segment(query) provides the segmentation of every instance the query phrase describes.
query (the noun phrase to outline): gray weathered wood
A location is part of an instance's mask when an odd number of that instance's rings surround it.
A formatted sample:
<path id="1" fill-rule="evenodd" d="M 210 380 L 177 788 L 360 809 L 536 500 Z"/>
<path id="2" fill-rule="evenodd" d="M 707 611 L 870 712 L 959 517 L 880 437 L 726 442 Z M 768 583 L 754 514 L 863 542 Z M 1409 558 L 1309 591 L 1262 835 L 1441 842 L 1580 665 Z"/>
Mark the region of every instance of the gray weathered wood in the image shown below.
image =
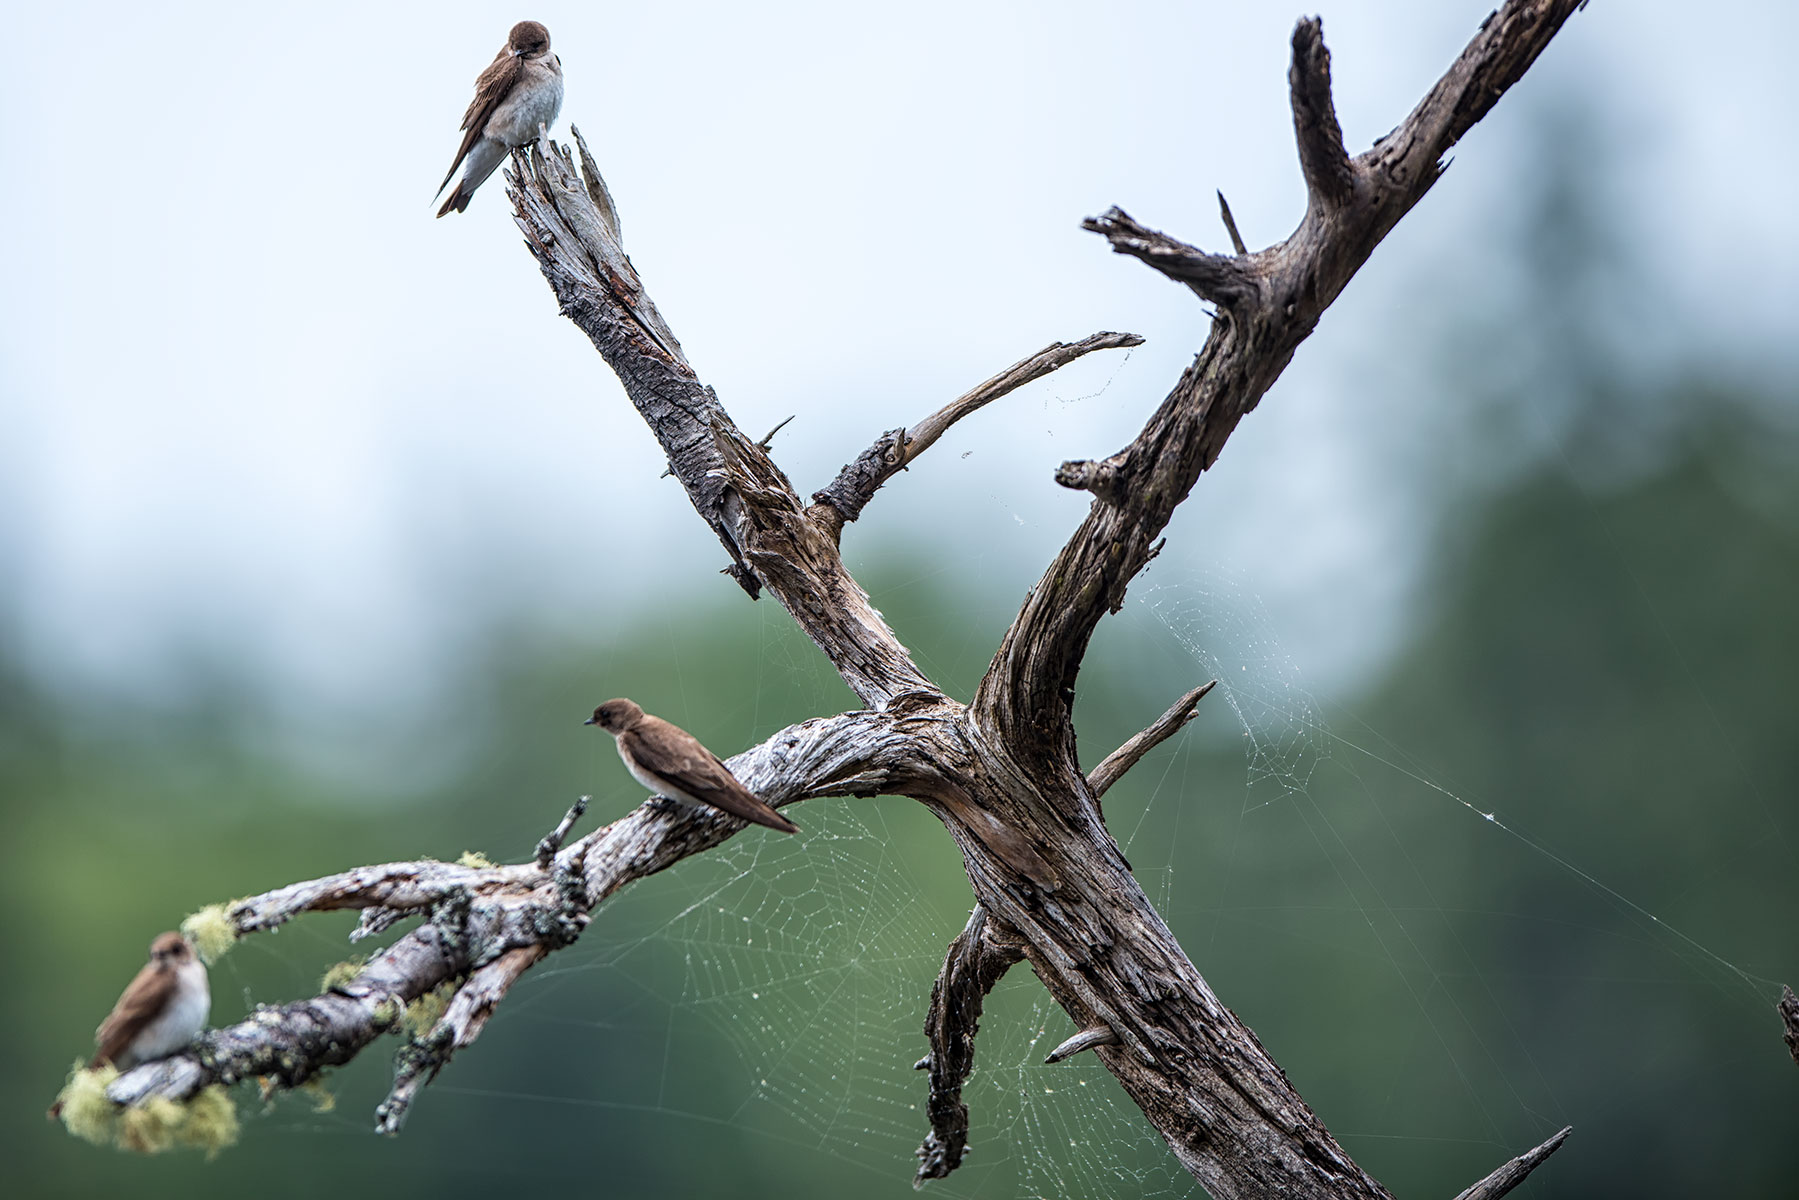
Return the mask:
<path id="1" fill-rule="evenodd" d="M 1496 1200 L 1523 1182 L 1525 1178 L 1561 1146 L 1571 1132 L 1571 1127 L 1564 1127 L 1544 1143 L 1530 1151 L 1503 1164 L 1488 1176 L 1457 1195 L 1454 1200 Z"/>

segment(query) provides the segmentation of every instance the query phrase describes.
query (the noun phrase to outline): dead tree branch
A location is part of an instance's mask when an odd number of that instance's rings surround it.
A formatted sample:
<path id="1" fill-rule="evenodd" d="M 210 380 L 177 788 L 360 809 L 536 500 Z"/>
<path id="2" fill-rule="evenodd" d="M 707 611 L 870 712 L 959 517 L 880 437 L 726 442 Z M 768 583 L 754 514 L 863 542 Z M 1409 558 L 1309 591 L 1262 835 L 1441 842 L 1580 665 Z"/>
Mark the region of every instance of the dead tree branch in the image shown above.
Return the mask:
<path id="1" fill-rule="evenodd" d="M 1188 692 L 1147 728 L 1130 738 L 1089 773 L 1087 781 L 1096 801 L 1115 783 L 1151 750 L 1185 726 L 1196 715 L 1198 702 L 1216 686 L 1218 680 L 1213 680 Z"/>
<path id="2" fill-rule="evenodd" d="M 1454 1200 L 1496 1200 L 1513 1189 L 1560 1147 L 1571 1132 L 1571 1127 L 1564 1127 L 1544 1143 L 1529 1152 L 1510 1160 L 1485 1178 L 1459 1194 Z"/>
<path id="3" fill-rule="evenodd" d="M 995 400 L 1096 350 L 1140 346 L 1143 339 L 1135 334 L 1102 332 L 1074 344 L 1057 342 L 1001 372 L 907 430 L 898 429 L 887 432 L 842 471 L 833 483 L 813 494 L 816 504 L 829 507 L 830 513 L 820 513 L 821 520 L 840 524 L 854 521 L 882 484 L 906 467 L 934 443 L 953 424 Z"/>
<path id="4" fill-rule="evenodd" d="M 931 994 L 924 1031 L 932 1050 L 915 1065 L 930 1072 L 927 1108 L 931 1129 L 916 1155 L 920 1162 L 914 1182 L 947 1177 L 960 1163 L 968 1147 L 969 1111 L 960 1094 L 973 1066 L 974 1040 L 986 995 L 1011 966 L 1023 958 L 1022 945 L 991 921 L 983 907 L 976 905 L 964 930 L 953 940 Z"/>
<path id="5" fill-rule="evenodd" d="M 1204 347 L 1133 440 L 1108 458 L 1063 465 L 1056 480 L 1094 493 L 1088 513 L 1027 597 L 969 706 L 957 704 L 923 673 L 841 562 L 840 531 L 888 478 L 966 412 L 1097 344 L 1050 347 L 906 432 L 889 434 L 807 505 L 761 444 L 744 435 L 693 369 L 621 247 L 617 211 L 584 143 L 515 154 L 510 190 L 519 227 L 567 317 L 591 340 L 664 450 L 670 469 L 731 557 L 731 574 L 753 598 L 764 588 L 784 606 L 869 709 L 796 725 L 729 761 L 739 780 L 777 807 L 808 796 L 895 794 L 916 798 L 940 818 L 960 851 L 978 906 L 947 959 L 930 1008 L 931 1131 L 921 1152 L 920 1178 L 947 1175 L 966 1148 L 967 1113 L 960 1100 L 982 996 L 1006 967 L 1023 958 L 1082 1033 L 1063 1048 L 1093 1050 L 1190 1173 L 1218 1200 L 1277 1195 L 1310 1200 L 1387 1197 L 1385 1190 L 1346 1155 L 1247 1027 L 1211 991 L 1139 886 L 1103 822 L 1098 797 L 1128 764 L 1186 720 L 1192 695 L 1088 776 L 1080 772 L 1071 715 L 1077 677 L 1093 630 L 1155 553 L 1168 520 L 1377 244 L 1438 178 L 1441 157 L 1540 54 L 1580 0 L 1506 0 L 1414 111 L 1373 149 L 1349 158 L 1333 111 L 1328 53 L 1317 20 L 1299 22 L 1289 75 L 1296 140 L 1311 202 L 1297 231 L 1269 249 L 1215 256 L 1141 224 L 1116 208 L 1085 226 L 1220 307 Z M 445 982 L 458 988 L 442 1021 L 410 1047 L 381 1123 L 394 1129 L 419 1089 L 457 1047 L 466 1046 L 522 971 L 578 936 L 596 908 L 621 887 L 721 843 L 743 827 L 735 819 L 651 803 L 539 861 L 492 869 L 417 863 L 363 869 L 243 901 L 229 914 L 239 932 L 272 927 L 304 910 L 363 907 L 363 933 L 415 912 L 427 919 L 339 988 L 207 1034 L 194 1050 L 123 1074 L 109 1094 L 125 1103 L 261 1073 L 288 1087 L 351 1057 L 396 1021 L 401 1007 Z M 1561 1136 L 1492 1176 L 1536 1165 Z"/>
<path id="6" fill-rule="evenodd" d="M 629 884 L 718 845 L 746 827 L 739 819 L 652 800 L 557 852 L 548 868 L 535 863 L 475 868 L 427 860 L 367 867 L 239 900 L 223 913 L 237 936 L 273 929 L 307 912 L 362 909 L 365 920 L 357 932 L 384 927 L 408 915 L 425 915 L 425 922 L 363 965 L 354 977 L 308 1000 L 259 1010 L 237 1024 L 205 1033 L 192 1050 L 125 1071 L 107 1090 L 117 1104 L 141 1103 L 157 1095 L 181 1101 L 212 1082 L 230 1084 L 257 1075 L 290 1089 L 351 1058 L 397 1024 L 406 1006 L 447 982 L 458 987 L 444 1018 L 426 1039 L 430 1046 L 402 1048 L 399 1075 L 419 1077 L 395 1088 L 398 1106 L 382 1113 L 383 1131 L 396 1130 L 417 1091 L 452 1052 L 478 1036 L 492 1007 L 521 972 L 547 953 L 573 943 L 601 903 Z M 797 724 L 727 761 L 732 773 L 776 808 L 812 796 L 869 796 L 903 787 L 910 742 L 902 721 L 867 711 Z"/>

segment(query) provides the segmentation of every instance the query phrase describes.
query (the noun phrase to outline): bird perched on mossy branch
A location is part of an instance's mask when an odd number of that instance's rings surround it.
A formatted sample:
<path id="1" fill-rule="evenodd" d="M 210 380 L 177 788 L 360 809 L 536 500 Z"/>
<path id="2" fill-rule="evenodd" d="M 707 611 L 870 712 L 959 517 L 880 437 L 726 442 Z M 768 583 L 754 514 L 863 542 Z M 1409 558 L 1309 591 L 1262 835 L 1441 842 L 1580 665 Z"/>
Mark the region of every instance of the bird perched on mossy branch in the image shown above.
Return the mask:
<path id="1" fill-rule="evenodd" d="M 166 1057 L 188 1046 L 205 1026 L 210 1012 L 210 990 L 207 970 L 181 933 L 171 931 L 158 935 L 150 945 L 149 960 L 130 983 L 96 1032 L 97 1050 L 89 1064 L 90 1070 L 109 1064 L 123 1071 L 147 1061 Z M 52 1119 L 60 1115 L 60 1100 L 48 1113 Z"/>

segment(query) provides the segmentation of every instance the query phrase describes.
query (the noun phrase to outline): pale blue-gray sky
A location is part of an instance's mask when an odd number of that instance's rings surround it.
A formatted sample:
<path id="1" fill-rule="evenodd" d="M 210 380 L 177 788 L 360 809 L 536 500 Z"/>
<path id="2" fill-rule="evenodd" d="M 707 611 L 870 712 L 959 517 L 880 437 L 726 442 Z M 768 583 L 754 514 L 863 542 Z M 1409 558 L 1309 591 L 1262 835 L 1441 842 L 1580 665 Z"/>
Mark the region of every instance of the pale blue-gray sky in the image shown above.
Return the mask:
<path id="1" fill-rule="evenodd" d="M 1131 359 L 1085 363 L 962 425 L 848 534 L 850 552 L 953 538 L 951 557 L 1019 596 L 1084 508 L 1049 482 L 1056 461 L 1115 450 L 1158 399 L 1204 335 L 1192 298 L 1078 230 L 1078 219 L 1113 203 L 1193 241 L 1221 245 L 1212 189 L 1225 189 L 1252 244 L 1284 237 L 1303 210 L 1285 95 L 1287 37 L 1300 8 L 1216 3 L 926 3 L 881 7 L 793 3 L 309 5 L 15 5 L 0 130 L 15 181 L 0 199 L 0 545 L 10 613 L 31 657 L 70 679 L 155 696 L 172 662 L 211 642 L 316 701 L 353 708 L 432 684 L 442 655 L 476 608 L 515 605 L 547 628 L 582 628 L 730 585 L 713 573 L 723 560 L 601 362 L 556 311 L 492 180 L 463 216 L 434 221 L 431 194 L 449 161 L 472 80 L 522 15 L 548 24 L 568 75 L 563 121 L 582 126 L 619 200 L 628 248 L 700 371 L 752 432 L 794 413 L 776 454 L 802 491 L 817 486 L 880 431 L 907 422 L 1041 344 L 1111 327 L 1151 338 Z M 1391 642 L 1421 528 L 1382 451 L 1381 407 L 1406 373 L 1381 364 L 1429 289 L 1462 304 L 1484 288 L 1483 242 L 1518 194 L 1531 140 L 1559 106 L 1598 105 L 1625 205 L 1618 235 L 1649 261 L 1658 312 L 1687 339 L 1680 352 L 1738 362 L 1799 331 L 1799 271 L 1784 42 L 1764 33 L 1789 7 L 1771 0 L 1725 2 L 1698 24 L 1673 0 L 1593 4 L 1458 152 L 1456 167 L 1383 247 L 1201 487 L 1209 516 L 1177 522 L 1170 558 L 1222 572 L 1265 601 L 1299 668 L 1322 681 L 1351 679 Z M 1353 151 L 1394 125 L 1452 59 L 1488 10 L 1483 0 L 1333 0 L 1322 8 L 1342 122 Z"/>

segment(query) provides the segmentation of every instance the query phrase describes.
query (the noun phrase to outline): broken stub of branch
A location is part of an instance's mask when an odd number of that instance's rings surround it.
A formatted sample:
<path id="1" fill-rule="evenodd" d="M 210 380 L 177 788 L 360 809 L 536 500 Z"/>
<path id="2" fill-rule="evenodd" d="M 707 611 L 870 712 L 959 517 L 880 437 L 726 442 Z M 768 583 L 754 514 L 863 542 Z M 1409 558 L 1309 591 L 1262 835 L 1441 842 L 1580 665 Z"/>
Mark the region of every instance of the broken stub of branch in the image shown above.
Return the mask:
<path id="1" fill-rule="evenodd" d="M 1083 220 L 1082 228 L 1106 236 L 1114 252 L 1134 256 L 1167 276 L 1188 286 L 1195 294 L 1228 310 L 1250 301 L 1257 292 L 1260 279 L 1255 270 L 1231 256 L 1211 254 L 1141 224 L 1116 205 L 1100 217 Z"/>
<path id="2" fill-rule="evenodd" d="M 1055 1047 L 1044 1059 L 1045 1065 L 1052 1065 L 1065 1060 L 1081 1052 L 1101 1046 L 1118 1044 L 1120 1039 L 1116 1031 L 1111 1026 L 1102 1024 L 1081 1030 Z"/>
<path id="3" fill-rule="evenodd" d="M 1144 339 L 1131 333 L 1101 332 L 1073 344 L 1056 342 L 999 373 L 908 429 L 889 430 L 851 464 L 846 465 L 832 483 L 812 495 L 816 506 L 826 507 L 837 528 L 856 519 L 878 489 L 927 450 L 948 428 L 984 406 L 1096 350 L 1138 347 Z"/>
<path id="4" fill-rule="evenodd" d="M 535 855 L 535 861 L 540 869 L 549 870 L 563 843 L 575 824 L 585 812 L 592 797 L 582 794 L 570 808 L 560 823 L 537 844 Z"/>

